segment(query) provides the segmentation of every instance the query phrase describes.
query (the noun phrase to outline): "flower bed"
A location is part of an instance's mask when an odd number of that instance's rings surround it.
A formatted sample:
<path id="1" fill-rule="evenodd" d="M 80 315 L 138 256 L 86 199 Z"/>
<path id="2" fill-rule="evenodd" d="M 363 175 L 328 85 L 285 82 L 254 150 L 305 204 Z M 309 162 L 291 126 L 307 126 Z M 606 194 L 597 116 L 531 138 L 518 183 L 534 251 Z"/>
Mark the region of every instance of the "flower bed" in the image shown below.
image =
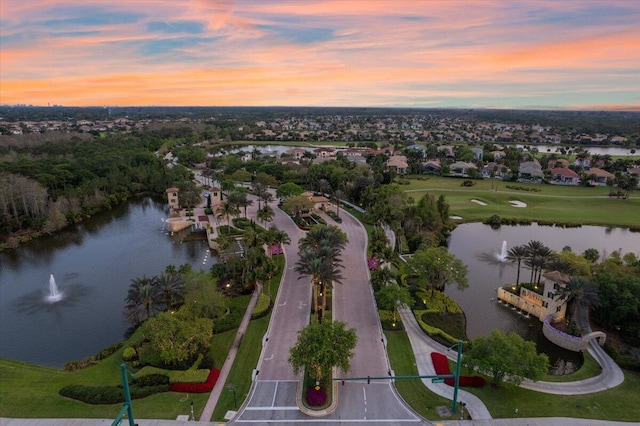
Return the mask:
<path id="1" fill-rule="evenodd" d="M 375 258 L 368 258 L 367 263 L 368 261 L 368 266 L 369 270 L 376 270 L 379 265 L 379 260 Z"/>
<path id="2" fill-rule="evenodd" d="M 281 245 L 272 245 L 268 247 L 272 256 L 275 255 L 283 254 L 283 249 Z"/>
<path id="3" fill-rule="evenodd" d="M 313 387 L 309 387 L 306 392 L 306 400 L 309 406 L 321 406 L 325 404 L 327 400 L 327 394 L 325 388 L 318 386 Z"/>
<path id="4" fill-rule="evenodd" d="M 204 393 L 211 392 L 217 381 L 220 373 L 219 369 L 211 369 L 206 381 L 202 383 L 174 383 L 169 386 L 169 390 L 174 392 L 195 393 Z"/>
<path id="5" fill-rule="evenodd" d="M 435 371 L 437 375 L 450 375 L 452 374 L 449 368 L 447 357 L 442 354 L 432 351 L 431 356 Z M 482 387 L 486 384 L 484 378 L 477 376 L 459 376 L 459 386 Z M 445 381 L 446 385 L 455 386 L 454 378 L 446 378 Z"/>

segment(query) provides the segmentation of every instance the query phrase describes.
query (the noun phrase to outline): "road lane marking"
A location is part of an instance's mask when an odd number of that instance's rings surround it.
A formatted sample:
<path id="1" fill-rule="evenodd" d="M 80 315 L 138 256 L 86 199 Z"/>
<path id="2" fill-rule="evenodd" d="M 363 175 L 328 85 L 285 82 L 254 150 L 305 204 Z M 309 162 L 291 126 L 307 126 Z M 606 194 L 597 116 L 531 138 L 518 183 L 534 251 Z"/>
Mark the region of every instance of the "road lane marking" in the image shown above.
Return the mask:
<path id="1" fill-rule="evenodd" d="M 275 406 L 275 402 L 278 388 L 279 382 L 276 382 L 274 390 L 274 392 L 271 406 Z"/>

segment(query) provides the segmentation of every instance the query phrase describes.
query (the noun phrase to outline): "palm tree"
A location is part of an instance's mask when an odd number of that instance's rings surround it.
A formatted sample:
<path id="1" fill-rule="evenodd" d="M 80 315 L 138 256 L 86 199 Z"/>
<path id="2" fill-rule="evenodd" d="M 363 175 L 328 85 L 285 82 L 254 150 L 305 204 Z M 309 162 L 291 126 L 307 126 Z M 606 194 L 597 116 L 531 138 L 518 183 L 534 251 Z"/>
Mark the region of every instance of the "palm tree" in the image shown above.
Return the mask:
<path id="1" fill-rule="evenodd" d="M 171 309 L 176 307 L 182 303 L 184 298 L 185 283 L 182 277 L 176 273 L 170 273 L 166 271 L 160 275 L 153 278 L 153 283 L 159 293 L 165 309 Z"/>
<path id="2" fill-rule="evenodd" d="M 517 245 L 508 250 L 506 258 L 509 262 L 513 263 L 517 263 L 518 270 L 517 271 L 517 278 L 516 287 L 519 287 L 519 282 L 521 266 L 521 262 L 526 258 L 528 252 L 526 247 L 523 245 Z"/>
<path id="3" fill-rule="evenodd" d="M 571 310 L 572 318 L 576 318 L 577 311 L 586 311 L 588 315 L 588 309 L 599 305 L 599 296 L 597 287 L 594 283 L 589 281 L 586 277 L 572 277 L 568 284 L 557 291 L 555 295 L 556 300 L 566 300 L 567 305 L 571 306 Z"/>
<path id="4" fill-rule="evenodd" d="M 264 223 L 272 221 L 275 215 L 274 211 L 273 210 L 270 206 L 266 205 L 265 206 L 259 209 L 257 213 L 258 220 L 262 220 L 263 224 Z"/>
<path id="5" fill-rule="evenodd" d="M 319 179 L 316 183 L 316 187 L 318 191 L 319 192 L 320 192 L 324 195 L 332 190 L 330 182 L 326 179 L 322 178 L 323 179 Z"/>
<path id="6" fill-rule="evenodd" d="M 267 231 L 265 238 L 265 242 L 270 246 L 279 246 L 283 244 L 290 244 L 291 240 L 287 233 L 284 231 L 279 229 L 275 226 L 271 226 Z M 271 252 L 269 249 L 269 254 L 271 257 Z"/>
<path id="7" fill-rule="evenodd" d="M 144 277 L 132 279 L 126 299 L 125 311 L 128 319 L 132 321 L 136 326 L 146 320 L 159 311 L 161 303 L 159 293 L 152 279 L 145 276 Z"/>
<path id="8" fill-rule="evenodd" d="M 244 217 L 247 218 L 247 207 L 253 205 L 253 201 L 248 199 L 246 193 L 241 193 L 242 195 L 239 200 L 239 207 L 242 207 L 244 210 Z"/>
<path id="9" fill-rule="evenodd" d="M 262 209 L 261 208 L 261 202 L 263 198 L 262 198 L 267 191 L 267 187 L 262 183 L 261 182 L 258 182 L 254 183 L 253 188 L 254 193 L 258 199 L 258 210 Z"/>
<path id="10" fill-rule="evenodd" d="M 230 217 L 239 214 L 239 210 L 231 203 L 227 200 L 224 204 L 222 204 L 221 208 L 217 217 L 219 219 L 226 219 L 228 227 L 229 227 L 228 231 L 230 234 Z"/>
<path id="11" fill-rule="evenodd" d="M 331 286 L 333 282 L 341 283 L 343 278 L 340 272 L 342 266 L 323 257 L 319 257 L 317 252 L 305 251 L 301 255 L 294 268 L 294 270 L 303 276 L 307 276 L 311 277 L 314 291 L 314 306 L 319 323 L 322 319 L 326 300 L 326 289 Z M 319 303 L 320 298 L 322 298 L 322 304 Z"/>

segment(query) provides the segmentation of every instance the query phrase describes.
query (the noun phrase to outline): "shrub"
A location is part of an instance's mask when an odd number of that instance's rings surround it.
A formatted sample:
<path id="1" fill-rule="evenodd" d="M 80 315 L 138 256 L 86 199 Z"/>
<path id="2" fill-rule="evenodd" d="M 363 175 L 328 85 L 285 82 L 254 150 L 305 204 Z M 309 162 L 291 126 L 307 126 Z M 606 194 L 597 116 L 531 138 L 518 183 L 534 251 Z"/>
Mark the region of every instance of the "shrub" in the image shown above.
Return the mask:
<path id="1" fill-rule="evenodd" d="M 420 310 L 415 310 L 414 314 L 422 330 L 426 332 L 429 336 L 435 338 L 439 336 L 443 339 L 449 344 L 453 344 L 458 342 L 458 340 L 442 330 L 436 327 L 431 326 L 425 323 L 422 318 L 423 314 L 428 311 Z"/>
<path id="2" fill-rule="evenodd" d="M 252 319 L 257 319 L 262 317 L 268 313 L 270 308 L 271 300 L 267 295 L 261 293 L 258 298 L 256 305 L 252 313 Z"/>
<path id="3" fill-rule="evenodd" d="M 321 406 L 325 404 L 327 400 L 327 395 L 326 391 L 323 387 L 317 386 L 315 387 L 309 387 L 306 392 L 306 401 L 309 406 Z"/>
<path id="4" fill-rule="evenodd" d="M 490 225 L 492 229 L 496 229 L 500 228 L 501 224 L 501 219 L 499 215 L 493 215 L 488 218 L 484 220 L 483 221 L 484 224 Z"/>
<path id="5" fill-rule="evenodd" d="M 73 385 L 68 385 L 59 390 L 59 395 L 70 398 L 90 404 L 110 404 L 123 403 L 124 397 L 122 386 L 95 386 Z M 141 387 L 136 385 L 130 386 L 130 395 L 132 399 L 140 399 L 157 393 L 169 391 L 169 384 L 164 385 L 148 386 Z"/>
<path id="6" fill-rule="evenodd" d="M 211 354 L 209 353 L 201 359 L 199 365 L 198 363 L 197 369 L 205 369 L 210 370 L 214 368 L 215 364 L 215 362 Z"/>
<path id="7" fill-rule="evenodd" d="M 135 385 L 141 387 L 149 386 L 168 385 L 170 384 L 170 379 L 168 375 L 155 373 L 140 376 L 139 373 L 135 375 L 134 380 Z"/>
<path id="8" fill-rule="evenodd" d="M 467 187 L 471 187 L 472 186 L 476 183 L 470 180 L 464 180 L 461 184 L 461 186 Z"/>
<path id="9" fill-rule="evenodd" d="M 232 307 L 228 314 L 218 319 L 214 322 L 213 331 L 215 333 L 220 333 L 234 329 L 238 327 L 242 319 L 244 312 L 238 308 Z"/>
<path id="10" fill-rule="evenodd" d="M 219 369 L 212 369 L 209 374 L 206 381 L 203 383 L 174 383 L 169 386 L 169 390 L 175 392 L 200 393 L 204 393 L 211 392 L 217 381 L 220 373 Z"/>
<path id="11" fill-rule="evenodd" d="M 136 358 L 137 354 L 136 350 L 132 347 L 128 347 L 123 350 L 123 352 L 122 357 L 124 361 L 130 361 Z"/>
<path id="12" fill-rule="evenodd" d="M 205 208 L 204 213 L 207 215 L 211 215 L 213 214 L 213 210 L 210 208 Z"/>

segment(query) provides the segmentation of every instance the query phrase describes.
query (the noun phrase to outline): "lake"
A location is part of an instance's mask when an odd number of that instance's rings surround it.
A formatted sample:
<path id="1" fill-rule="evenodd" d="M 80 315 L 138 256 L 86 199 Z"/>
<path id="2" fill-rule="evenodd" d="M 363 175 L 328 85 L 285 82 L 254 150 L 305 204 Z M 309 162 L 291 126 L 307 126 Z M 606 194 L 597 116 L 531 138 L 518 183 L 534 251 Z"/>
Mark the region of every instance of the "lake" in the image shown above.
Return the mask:
<path id="1" fill-rule="evenodd" d="M 575 253 L 581 253 L 590 248 L 595 248 L 604 256 L 620 249 L 622 253 L 633 252 L 640 255 L 640 234 L 631 232 L 622 228 L 612 228 L 593 226 L 584 226 L 580 228 L 558 228 L 533 224 L 529 226 L 503 226 L 496 230 L 481 223 L 460 224 L 452 233 L 449 244 L 449 251 L 454 254 L 467 265 L 469 286 L 466 290 L 460 291 L 454 286 L 447 287 L 445 292 L 455 300 L 465 312 L 467 323 L 467 336 L 471 339 L 489 334 L 493 329 L 499 329 L 505 332 L 513 331 L 537 343 L 539 350 L 554 356 L 563 356 L 567 354 L 546 340 L 541 332 L 542 324 L 537 318 L 527 318 L 497 302 L 497 288 L 508 283 L 516 283 L 517 267 L 507 263 L 495 265 L 483 260 L 483 255 L 492 255 L 501 251 L 502 242 L 506 240 L 508 249 L 516 245 L 523 245 L 532 240 L 539 240 L 553 250 L 559 252 L 566 246 L 570 246 Z M 521 270 L 521 281 L 528 280 L 530 271 L 523 266 Z"/>
<path id="2" fill-rule="evenodd" d="M 164 202 L 147 198 L 129 202 L 109 211 L 98 214 L 84 223 L 55 235 L 34 240 L 14 250 L 0 253 L 0 357 L 60 368 L 69 360 L 79 360 L 95 354 L 105 347 L 122 341 L 128 326 L 123 315 L 124 300 L 132 279 L 145 275 L 149 277 L 162 273 L 167 265 L 191 264 L 194 269 L 209 268 L 217 261 L 208 254 L 208 247 L 204 241 L 181 242 L 182 234 L 171 236 L 164 231 L 162 219 L 169 217 Z M 44 294 L 49 288 L 49 278 L 52 273 L 63 296 L 63 301 L 52 304 L 43 301 Z"/>

